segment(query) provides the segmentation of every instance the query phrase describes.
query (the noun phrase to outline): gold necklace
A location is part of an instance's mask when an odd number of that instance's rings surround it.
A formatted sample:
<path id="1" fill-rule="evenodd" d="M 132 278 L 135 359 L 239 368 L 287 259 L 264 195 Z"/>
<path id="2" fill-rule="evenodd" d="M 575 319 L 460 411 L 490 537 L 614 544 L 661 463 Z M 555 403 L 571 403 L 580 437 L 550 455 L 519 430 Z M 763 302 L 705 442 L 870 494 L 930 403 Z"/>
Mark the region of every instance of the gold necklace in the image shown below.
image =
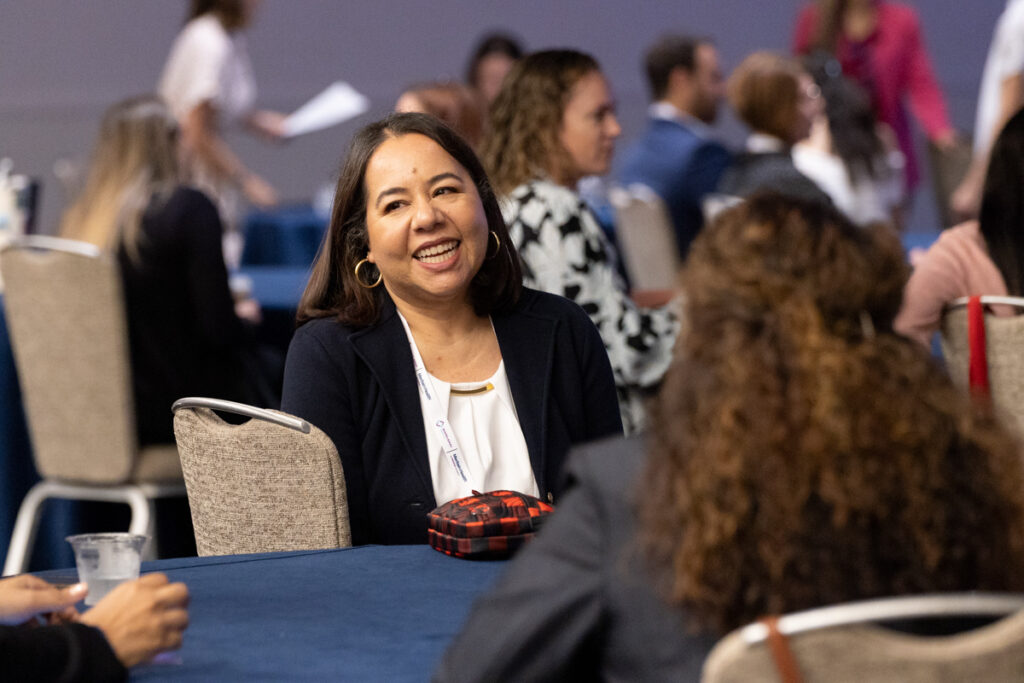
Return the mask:
<path id="1" fill-rule="evenodd" d="M 483 394 L 494 389 L 493 383 L 488 382 L 484 385 L 471 389 L 462 389 L 450 388 L 450 394 L 458 396 L 470 396 Z"/>

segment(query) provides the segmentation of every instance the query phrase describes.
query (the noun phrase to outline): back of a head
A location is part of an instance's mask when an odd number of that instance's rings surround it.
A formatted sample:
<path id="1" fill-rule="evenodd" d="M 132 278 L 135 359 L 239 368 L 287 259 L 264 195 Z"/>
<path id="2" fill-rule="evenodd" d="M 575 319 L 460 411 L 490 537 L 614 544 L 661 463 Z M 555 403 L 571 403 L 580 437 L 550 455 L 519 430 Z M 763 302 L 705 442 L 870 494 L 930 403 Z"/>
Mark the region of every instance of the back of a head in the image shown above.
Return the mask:
<path id="1" fill-rule="evenodd" d="M 739 118 L 755 132 L 765 133 L 791 143 L 791 131 L 798 115 L 799 79 L 804 70 L 795 59 L 769 51 L 760 51 L 747 56 L 730 76 L 727 87 L 729 101 Z"/>
<path id="2" fill-rule="evenodd" d="M 656 101 L 664 98 L 668 90 L 670 75 L 675 68 L 682 68 L 691 73 L 695 71 L 696 65 L 696 53 L 698 46 L 708 41 L 688 36 L 673 34 L 663 36 L 650 47 L 645 56 L 644 64 L 652 99 Z"/>
<path id="3" fill-rule="evenodd" d="M 400 104 L 404 99 L 412 105 L 398 111 L 417 111 L 435 116 L 461 135 L 474 148 L 479 145 L 483 130 L 483 111 L 480 103 L 471 90 L 465 85 L 451 82 L 436 82 L 423 84 L 407 89 L 398 100 Z"/>
<path id="4" fill-rule="evenodd" d="M 61 234 L 66 237 L 88 241 L 103 247 L 112 248 L 121 237 L 134 246 L 139 220 L 154 194 L 165 193 L 177 185 L 179 178 L 177 123 L 162 100 L 154 96 L 146 95 L 128 99 L 113 105 L 105 112 L 82 192 L 62 219 Z"/>
<path id="5" fill-rule="evenodd" d="M 825 104 L 825 112 L 834 151 L 842 160 L 852 181 L 864 178 L 871 179 L 879 176 L 885 150 L 877 128 L 878 124 L 869 93 L 854 81 L 842 75 L 841 67 L 837 59 L 819 52 L 805 59 L 803 64 L 819 88 Z"/>
<path id="6" fill-rule="evenodd" d="M 520 60 L 507 75 L 501 90 L 490 108 L 489 129 L 483 145 L 482 157 L 494 184 L 500 191 L 507 192 L 520 184 L 545 173 L 554 175 L 552 165 L 563 163 L 565 155 L 559 140 L 559 133 L 566 104 L 576 83 L 584 76 L 601 69 L 594 58 L 578 51 L 565 49 L 535 52 Z"/>
<path id="7" fill-rule="evenodd" d="M 1024 296 L 1024 198 L 1024 109 L 1011 117 L 993 143 L 986 175 L 979 217 L 980 230 L 986 242 L 990 256 L 1002 275 L 1009 294 L 1015 296 Z"/>
<path id="8" fill-rule="evenodd" d="M 687 609 L 700 627 L 725 632 L 759 616 L 878 596 L 948 590 L 1024 588 L 1024 475 L 1017 445 L 987 416 L 970 404 L 920 348 L 891 331 L 907 272 L 898 238 L 885 228 L 858 229 L 830 207 L 761 194 L 722 214 L 694 242 L 683 277 L 688 327 L 652 411 L 651 453 L 642 508 L 643 532 L 654 568 L 664 578 L 668 600 Z"/>

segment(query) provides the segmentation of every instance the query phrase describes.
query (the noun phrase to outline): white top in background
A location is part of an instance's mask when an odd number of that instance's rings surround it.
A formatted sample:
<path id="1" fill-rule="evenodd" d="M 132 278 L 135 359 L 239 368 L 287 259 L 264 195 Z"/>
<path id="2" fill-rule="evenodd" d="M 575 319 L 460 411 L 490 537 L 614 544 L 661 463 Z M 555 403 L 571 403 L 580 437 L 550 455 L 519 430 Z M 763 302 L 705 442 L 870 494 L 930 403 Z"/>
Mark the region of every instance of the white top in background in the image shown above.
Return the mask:
<path id="1" fill-rule="evenodd" d="M 1005 9 L 997 22 L 985 65 L 979 93 L 974 134 L 974 150 L 976 155 L 987 153 L 998 132 L 995 128 L 1000 106 L 1000 88 L 1002 81 L 1011 76 L 1024 73 L 1024 0 L 1009 0 Z"/>
<path id="2" fill-rule="evenodd" d="M 243 36 L 238 32 L 229 33 L 214 15 L 207 13 L 188 22 L 173 44 L 157 90 L 167 103 L 175 117 L 181 120 L 198 105 L 208 101 L 218 110 L 221 122 L 232 122 L 241 118 L 251 110 L 255 102 L 256 90 L 251 64 Z"/>

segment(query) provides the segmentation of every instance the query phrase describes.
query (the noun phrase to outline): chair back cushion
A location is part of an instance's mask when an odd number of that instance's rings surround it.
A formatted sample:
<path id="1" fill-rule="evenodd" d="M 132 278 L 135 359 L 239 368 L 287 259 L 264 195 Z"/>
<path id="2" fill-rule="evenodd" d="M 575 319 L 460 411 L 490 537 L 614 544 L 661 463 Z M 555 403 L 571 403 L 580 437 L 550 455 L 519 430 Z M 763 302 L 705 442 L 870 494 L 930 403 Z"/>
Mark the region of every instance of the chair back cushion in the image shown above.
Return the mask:
<path id="1" fill-rule="evenodd" d="M 351 545 L 346 488 L 340 460 L 333 441 L 313 425 L 308 434 L 254 418 L 240 425 L 227 424 L 209 408 L 181 408 L 174 415 L 174 428 L 190 505 L 198 552 L 200 556 L 344 547 Z"/>
<path id="2" fill-rule="evenodd" d="M 674 289 L 681 263 L 673 225 L 662 200 L 651 190 L 642 185 L 632 185 L 629 189 L 617 188 L 611 195 L 615 212 L 616 234 L 633 290 L 659 290 Z"/>
<path id="3" fill-rule="evenodd" d="M 880 626 L 860 624 L 806 632 L 787 638 L 804 682 L 855 683 L 935 683 L 969 681 L 1003 682 L 1020 681 L 1024 672 L 1024 612 L 1019 612 L 987 626 L 949 636 L 918 636 L 892 630 Z M 767 641 L 752 645 L 747 645 L 739 629 L 728 635 L 716 645 L 705 662 L 701 683 L 778 683 L 779 675 Z"/>
<path id="4" fill-rule="evenodd" d="M 1015 431 L 1019 437 L 1024 438 L 1024 316 L 997 316 L 986 313 L 984 317 L 986 355 L 988 367 L 989 388 L 992 405 L 1007 427 Z M 943 315 L 941 333 L 941 346 L 949 374 L 958 386 L 968 389 L 968 368 L 969 362 L 967 308 L 956 308 Z"/>
<path id="5" fill-rule="evenodd" d="M 4 307 L 30 431 L 36 466 L 42 477 L 100 484 L 116 484 L 130 479 L 137 448 L 126 321 L 118 266 L 110 258 L 13 246 L 0 253 L 0 269 L 5 280 Z"/>

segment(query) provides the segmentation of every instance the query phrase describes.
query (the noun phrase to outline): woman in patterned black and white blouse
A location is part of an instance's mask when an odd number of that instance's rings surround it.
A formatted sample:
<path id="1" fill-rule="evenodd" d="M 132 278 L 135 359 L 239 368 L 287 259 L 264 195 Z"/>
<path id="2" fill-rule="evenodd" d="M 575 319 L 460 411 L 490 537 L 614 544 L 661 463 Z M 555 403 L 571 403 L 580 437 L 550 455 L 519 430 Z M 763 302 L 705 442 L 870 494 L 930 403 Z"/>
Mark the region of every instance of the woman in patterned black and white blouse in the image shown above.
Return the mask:
<path id="1" fill-rule="evenodd" d="M 655 392 L 668 366 L 680 322 L 670 308 L 640 309 L 629 296 L 617 268 L 618 256 L 574 187 L 583 176 L 606 174 L 610 166 L 616 137 L 621 133 L 610 90 L 597 62 L 588 55 L 570 50 L 552 50 L 534 53 L 521 60 L 510 72 L 491 110 L 490 132 L 482 154 L 496 188 L 507 196 L 502 211 L 523 262 L 526 285 L 564 296 L 578 303 L 597 325 L 608 353 L 616 381 L 623 421 L 627 433 L 639 431 L 646 425 L 644 400 Z"/>

